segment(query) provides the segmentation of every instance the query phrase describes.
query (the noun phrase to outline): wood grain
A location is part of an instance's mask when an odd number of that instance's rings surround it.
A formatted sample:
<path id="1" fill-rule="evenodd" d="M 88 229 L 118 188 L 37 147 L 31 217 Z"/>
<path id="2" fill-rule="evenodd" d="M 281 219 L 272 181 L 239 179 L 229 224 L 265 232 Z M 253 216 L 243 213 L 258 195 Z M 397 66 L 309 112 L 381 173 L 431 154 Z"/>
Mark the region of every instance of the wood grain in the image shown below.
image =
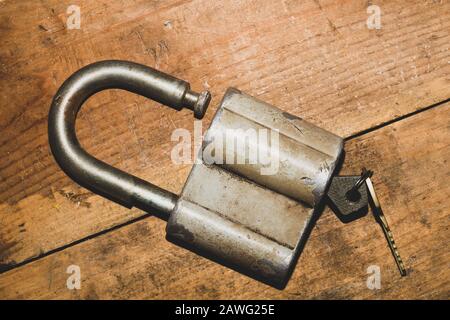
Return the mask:
<path id="1" fill-rule="evenodd" d="M 352 298 L 397 299 L 412 298 L 429 299 L 433 298 L 450 299 L 449 265 L 450 257 L 447 245 L 450 241 L 448 208 L 450 167 L 448 163 L 450 156 L 450 102 L 346 142 L 347 155 L 343 173 L 354 173 L 363 165 L 374 170 L 374 184 L 408 271 L 408 277 L 400 276 L 382 233 L 371 214 L 345 225 L 327 208 L 314 228 L 288 285 L 284 291 L 274 289 L 167 242 L 164 238 L 164 222 L 151 217 L 118 229 L 0 275 L 0 297 L 26 299 L 79 299 L 110 299 L 115 298 L 132 299 L 177 298 L 200 299 L 210 298 L 275 299 L 324 298 L 337 299 Z M 73 264 L 81 266 L 82 290 L 67 290 L 66 285 L 66 268 Z M 367 267 L 378 264 L 381 271 L 381 290 L 369 290 L 366 285 Z"/>
<path id="2" fill-rule="evenodd" d="M 54 162 L 48 148 L 46 124 L 50 102 L 59 85 L 73 72 L 83 65 L 102 59 L 126 59 L 150 65 L 190 81 L 195 89 L 210 88 L 215 98 L 204 122 L 206 128 L 223 93 L 228 86 L 234 86 L 342 136 L 348 136 L 446 99 L 450 96 L 450 54 L 449 50 L 450 2 L 444 1 L 381 1 L 383 27 L 379 30 L 367 30 L 366 3 L 361 1 L 206 1 L 149 1 L 145 0 L 109 1 L 78 1 L 81 11 L 81 30 L 67 30 L 65 24 L 68 1 L 28 1 L 4 1 L 0 3 L 0 129 L 0 180 L 0 269 L 6 270 L 22 262 L 129 221 L 144 214 L 136 209 L 129 211 L 82 189 L 65 176 Z M 88 151 L 109 163 L 174 192 L 180 191 L 191 166 L 174 166 L 170 161 L 171 131 L 178 127 L 192 129 L 193 119 L 188 112 L 176 112 L 134 95 L 110 90 L 93 97 L 81 111 L 77 134 Z"/>

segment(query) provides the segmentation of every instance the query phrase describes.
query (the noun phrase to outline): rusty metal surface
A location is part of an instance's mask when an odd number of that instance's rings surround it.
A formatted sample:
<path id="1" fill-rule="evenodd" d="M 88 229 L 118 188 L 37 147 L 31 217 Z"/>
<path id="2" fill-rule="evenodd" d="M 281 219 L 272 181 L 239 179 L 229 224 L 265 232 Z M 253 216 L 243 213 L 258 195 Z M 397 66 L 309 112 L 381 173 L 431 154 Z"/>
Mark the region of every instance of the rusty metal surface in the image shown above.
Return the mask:
<path id="1" fill-rule="evenodd" d="M 300 248 L 312 220 L 315 208 L 321 199 L 333 173 L 337 161 L 342 151 L 342 139 L 328 132 L 256 99 L 235 89 L 228 89 L 205 137 L 203 150 L 221 138 L 227 129 L 262 129 L 275 130 L 279 131 L 279 170 L 273 175 L 261 175 L 261 164 L 214 163 L 210 164 L 198 163 L 194 165 L 178 202 L 167 224 L 167 238 L 178 244 L 272 285 L 281 288 L 286 284 Z M 249 153 L 249 147 L 239 151 L 224 144 L 218 152 L 224 152 L 225 156 L 236 157 L 240 151 L 244 159 Z M 244 135 L 236 134 L 235 139 L 246 139 Z M 268 148 L 263 144 L 257 143 L 257 148 Z"/>
<path id="2" fill-rule="evenodd" d="M 313 207 L 319 202 L 323 195 L 343 148 L 343 139 L 327 131 L 317 127 L 297 117 L 239 91 L 231 87 L 225 95 L 218 111 L 205 137 L 205 144 L 210 144 L 215 140 L 223 136 L 228 129 L 257 130 L 265 129 L 276 130 L 279 134 L 279 167 L 276 174 L 261 175 L 262 164 L 244 164 L 229 163 L 220 164 L 226 169 L 248 178 L 254 182 L 303 202 Z M 236 134 L 236 144 L 241 143 L 247 147 L 242 151 L 229 148 L 224 143 L 222 152 L 226 154 L 226 158 L 238 156 L 247 158 L 252 151 L 244 141 L 248 137 L 244 134 Z M 257 149 L 265 148 L 264 142 L 258 141 Z"/>
<path id="3" fill-rule="evenodd" d="M 282 286 L 288 275 L 290 266 L 294 259 L 298 242 L 313 214 L 313 209 L 304 206 L 298 202 L 283 195 L 255 184 L 250 181 L 220 167 L 215 165 L 196 164 L 193 169 L 177 204 L 167 224 L 167 231 L 168 239 L 178 243 L 182 242 L 198 253 L 215 259 L 219 262 L 233 267 L 239 271 L 251 275 L 255 274 L 258 278 L 276 286 Z"/>

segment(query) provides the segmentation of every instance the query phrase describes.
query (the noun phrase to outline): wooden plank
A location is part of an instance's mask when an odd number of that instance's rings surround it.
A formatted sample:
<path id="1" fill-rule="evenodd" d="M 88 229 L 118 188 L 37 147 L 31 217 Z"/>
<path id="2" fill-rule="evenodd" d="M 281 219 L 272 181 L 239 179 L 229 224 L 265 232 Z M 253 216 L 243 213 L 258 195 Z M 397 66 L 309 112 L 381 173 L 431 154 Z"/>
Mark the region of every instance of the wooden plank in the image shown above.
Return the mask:
<path id="1" fill-rule="evenodd" d="M 390 1 L 379 2 L 382 9 L 382 29 L 369 31 L 366 26 L 366 3 L 359 1 L 251 1 L 239 2 L 127 0 L 118 2 L 78 0 L 82 18 L 80 30 L 66 30 L 65 23 L 68 1 L 4 1 L 0 3 L 0 77 L 2 84 L 0 91 L 0 162 L 0 269 L 8 269 L 17 264 L 142 215 L 141 211 L 124 209 L 75 185 L 55 164 L 48 149 L 46 121 L 51 98 L 64 79 L 81 66 L 98 60 L 111 58 L 132 60 L 156 67 L 191 81 L 195 89 L 210 88 L 215 98 L 204 122 L 206 128 L 226 87 L 235 86 L 344 137 L 449 98 L 450 53 L 448 49 L 450 22 L 450 2 Z M 170 134 L 175 127 L 193 128 L 192 118 L 188 112 L 177 113 L 131 94 L 111 90 L 91 98 L 81 113 L 78 128 L 80 140 L 87 150 L 109 163 L 174 192 L 179 192 L 191 166 L 174 166 L 170 160 Z"/>
<path id="2" fill-rule="evenodd" d="M 450 240 L 448 203 L 450 188 L 448 184 L 450 151 L 450 102 L 346 142 L 347 155 L 343 173 L 356 173 L 363 165 L 374 170 L 374 184 L 409 274 L 405 278 L 400 276 L 382 233 L 371 214 L 345 225 L 328 209 L 322 214 L 313 230 L 286 289 L 281 292 L 167 242 L 164 238 L 164 222 L 151 217 L 118 229 L 33 262 L 0 275 L 0 298 L 66 298 L 134 298 L 138 299 L 169 298 L 288 298 L 382 298 L 450 298 L 449 254 L 448 245 Z M 80 290 L 67 290 L 67 267 L 73 264 L 81 268 L 82 285 Z M 380 266 L 381 273 L 381 290 L 367 289 L 367 268 L 372 265 Z"/>

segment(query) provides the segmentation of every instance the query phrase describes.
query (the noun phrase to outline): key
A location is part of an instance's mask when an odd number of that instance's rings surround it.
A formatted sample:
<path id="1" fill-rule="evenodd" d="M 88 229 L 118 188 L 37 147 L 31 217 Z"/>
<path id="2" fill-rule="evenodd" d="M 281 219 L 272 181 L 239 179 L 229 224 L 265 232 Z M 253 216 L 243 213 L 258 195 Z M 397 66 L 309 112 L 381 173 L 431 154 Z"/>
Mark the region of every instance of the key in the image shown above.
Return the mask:
<path id="1" fill-rule="evenodd" d="M 401 258 L 394 240 L 393 236 L 383 212 L 379 201 L 376 194 L 372 183 L 370 177 L 367 177 L 365 180 L 373 205 L 372 211 L 376 219 L 381 226 L 384 234 L 388 242 L 391 251 L 393 255 L 401 275 L 402 276 L 406 276 L 407 273 L 402 259 Z"/>
<path id="2" fill-rule="evenodd" d="M 386 218 L 381 208 L 381 206 L 370 178 L 374 172 L 363 168 L 360 176 L 337 176 L 333 178 L 328 191 L 328 196 L 332 209 L 339 215 L 343 217 L 350 217 L 355 216 L 352 220 L 359 217 L 354 214 L 363 209 L 368 203 L 368 196 L 372 199 L 371 205 L 374 216 L 376 220 L 381 226 L 395 260 L 401 276 L 406 276 L 407 273 L 403 262 L 400 256 L 391 231 Z"/>

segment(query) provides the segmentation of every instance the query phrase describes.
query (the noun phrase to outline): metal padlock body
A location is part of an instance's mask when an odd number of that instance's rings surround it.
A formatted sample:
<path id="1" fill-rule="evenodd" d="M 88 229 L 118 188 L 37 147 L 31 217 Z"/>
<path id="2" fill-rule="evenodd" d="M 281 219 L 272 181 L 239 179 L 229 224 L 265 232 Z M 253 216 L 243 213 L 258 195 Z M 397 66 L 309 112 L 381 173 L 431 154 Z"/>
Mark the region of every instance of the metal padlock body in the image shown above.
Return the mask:
<path id="1" fill-rule="evenodd" d="M 105 89 L 122 89 L 144 96 L 178 110 L 185 108 L 192 110 L 196 118 L 202 118 L 210 100 L 209 92 L 198 93 L 191 91 L 189 83 L 146 66 L 131 62 L 111 60 L 98 62 L 82 68 L 66 80 L 55 95 L 49 112 L 48 127 L 49 144 L 56 161 L 64 172 L 82 186 L 109 199 L 129 208 L 136 207 L 167 220 L 167 238 L 192 250 L 272 285 L 282 287 L 286 283 L 314 213 L 330 182 L 336 164 L 343 150 L 343 140 L 337 136 L 235 89 L 229 89 L 220 104 L 205 138 L 203 148 L 213 145 L 227 129 L 265 129 L 279 133 L 279 168 L 274 174 L 260 175 L 261 164 L 217 163 L 195 163 L 180 196 L 170 192 L 112 166 L 92 156 L 82 148 L 76 136 L 75 125 L 78 112 L 85 101 L 94 94 Z M 222 145 L 225 155 L 245 157 L 248 150 L 234 152 Z M 257 143 L 257 149 L 264 148 L 263 144 Z"/>
<path id="2" fill-rule="evenodd" d="M 234 268 L 239 271 L 277 287 L 283 287 L 287 281 L 305 233 L 312 220 L 314 211 L 324 194 L 343 149 L 343 142 L 342 138 L 235 89 L 230 87 L 222 100 L 206 134 L 203 149 L 224 136 L 229 129 L 234 130 L 262 129 L 275 130 L 279 133 L 279 170 L 274 174 L 260 175 L 261 164 L 214 163 L 210 164 L 198 163 L 194 165 L 174 210 L 171 215 L 166 228 L 168 239 Z M 246 156 L 235 152 L 249 152 L 248 148 L 242 149 L 229 149 L 223 144 L 223 150 L 219 150 L 229 157 Z M 236 139 L 246 139 L 245 135 L 241 136 L 237 135 Z"/>

